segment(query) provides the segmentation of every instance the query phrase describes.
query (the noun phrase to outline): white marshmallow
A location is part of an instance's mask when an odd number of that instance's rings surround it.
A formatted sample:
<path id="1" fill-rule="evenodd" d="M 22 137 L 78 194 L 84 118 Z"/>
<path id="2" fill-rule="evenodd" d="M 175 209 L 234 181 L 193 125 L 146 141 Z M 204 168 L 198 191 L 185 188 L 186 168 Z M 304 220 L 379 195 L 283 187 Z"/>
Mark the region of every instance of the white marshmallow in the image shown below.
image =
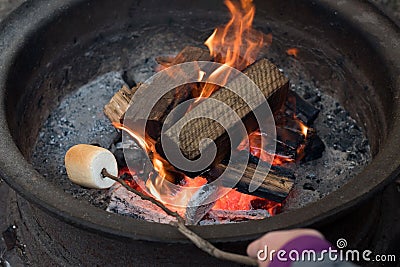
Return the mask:
<path id="1" fill-rule="evenodd" d="M 103 178 L 101 172 L 103 168 L 106 168 L 109 173 L 115 176 L 118 175 L 117 161 L 112 153 L 106 149 L 95 146 L 83 144 L 79 144 L 72 147 L 68 150 L 65 156 L 65 165 L 69 179 L 75 183 L 85 187 L 97 189 L 103 189 L 111 187 L 115 182 L 114 180 L 107 178 Z"/>

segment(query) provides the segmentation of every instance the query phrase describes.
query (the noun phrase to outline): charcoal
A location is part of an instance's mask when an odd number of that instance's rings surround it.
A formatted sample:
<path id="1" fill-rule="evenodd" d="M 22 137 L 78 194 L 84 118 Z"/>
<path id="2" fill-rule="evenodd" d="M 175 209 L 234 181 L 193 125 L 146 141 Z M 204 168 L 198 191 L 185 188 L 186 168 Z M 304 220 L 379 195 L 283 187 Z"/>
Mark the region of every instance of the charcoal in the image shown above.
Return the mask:
<path id="1" fill-rule="evenodd" d="M 315 191 L 315 189 L 313 185 L 313 184 L 307 182 L 308 183 L 306 183 L 303 185 L 303 189 L 306 190 Z"/>
<path id="2" fill-rule="evenodd" d="M 305 100 L 293 90 L 289 90 L 288 93 L 288 99 L 286 103 L 286 106 L 288 109 L 289 114 L 295 114 L 297 118 L 304 122 L 307 126 L 311 126 L 317 117 L 320 111 L 320 110 L 316 108 L 311 104 Z"/>
<path id="3" fill-rule="evenodd" d="M 318 159 L 322 157 L 323 153 L 325 150 L 325 145 L 317 134 L 313 130 L 309 130 L 306 140 L 306 145 L 304 151 L 304 156 L 302 160 L 302 162 L 306 162 Z"/>
<path id="4" fill-rule="evenodd" d="M 283 127 L 277 126 L 276 131 L 277 144 L 276 147 L 276 153 L 277 155 L 288 156 L 294 159 L 298 158 L 297 157 L 297 150 L 300 146 L 300 145 L 304 143 L 305 139 L 303 134 L 301 132 Z"/>
<path id="5" fill-rule="evenodd" d="M 2 233 L 2 237 L 6 245 L 8 251 L 16 247 L 17 245 L 17 228 L 15 225 L 11 225 Z"/>

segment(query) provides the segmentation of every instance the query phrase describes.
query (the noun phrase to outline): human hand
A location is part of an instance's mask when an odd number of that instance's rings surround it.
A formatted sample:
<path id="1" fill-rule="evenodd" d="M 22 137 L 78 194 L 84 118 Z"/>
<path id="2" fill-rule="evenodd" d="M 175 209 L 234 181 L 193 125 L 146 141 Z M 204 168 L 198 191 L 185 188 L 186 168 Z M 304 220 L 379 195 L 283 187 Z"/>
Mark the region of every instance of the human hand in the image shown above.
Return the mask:
<path id="1" fill-rule="evenodd" d="M 295 230 L 275 231 L 266 234 L 260 238 L 252 242 L 247 248 L 247 253 L 250 257 L 257 258 L 260 267 L 266 267 L 269 265 L 271 256 L 270 258 L 269 255 L 265 261 L 260 261 L 258 258 L 259 251 L 263 250 L 264 252 L 266 246 L 268 247 L 268 255 L 273 250 L 277 251 L 283 247 L 284 245 L 300 236 L 314 236 L 319 238 L 324 239 L 324 236 L 319 232 L 315 230 L 311 229 L 293 229 Z"/>

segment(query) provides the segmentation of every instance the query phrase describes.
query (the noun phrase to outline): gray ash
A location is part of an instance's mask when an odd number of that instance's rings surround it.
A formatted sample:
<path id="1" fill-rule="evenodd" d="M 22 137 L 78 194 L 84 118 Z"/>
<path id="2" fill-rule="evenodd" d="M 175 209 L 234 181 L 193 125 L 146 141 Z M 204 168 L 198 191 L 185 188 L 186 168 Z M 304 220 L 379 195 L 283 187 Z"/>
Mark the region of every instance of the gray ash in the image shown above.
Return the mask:
<path id="1" fill-rule="evenodd" d="M 103 113 L 103 107 L 115 93 L 121 88 L 124 83 L 119 73 L 115 72 L 111 72 L 100 77 L 75 91 L 72 95 L 66 96 L 59 106 L 51 113 L 41 130 L 39 136 L 32 159 L 32 163 L 38 171 L 47 179 L 61 186 L 65 192 L 72 194 L 74 197 L 85 199 L 99 207 L 105 208 L 107 204 L 108 199 L 102 190 L 86 189 L 74 184 L 68 179 L 64 163 L 64 156 L 67 150 L 74 145 L 82 143 L 91 144 L 96 144 L 108 148 L 114 139 L 117 132 Z"/>

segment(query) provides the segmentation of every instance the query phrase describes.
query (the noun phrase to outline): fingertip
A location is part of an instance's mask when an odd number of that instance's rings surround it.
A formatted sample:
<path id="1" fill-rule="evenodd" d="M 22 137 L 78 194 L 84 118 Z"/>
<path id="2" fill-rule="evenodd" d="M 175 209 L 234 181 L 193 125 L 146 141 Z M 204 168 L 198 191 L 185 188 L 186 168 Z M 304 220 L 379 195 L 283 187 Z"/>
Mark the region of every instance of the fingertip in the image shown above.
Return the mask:
<path id="1" fill-rule="evenodd" d="M 259 248 L 259 239 L 258 239 L 254 241 L 247 246 L 247 251 L 246 249 L 247 254 L 251 257 L 255 257 L 257 256 L 257 252 Z"/>

